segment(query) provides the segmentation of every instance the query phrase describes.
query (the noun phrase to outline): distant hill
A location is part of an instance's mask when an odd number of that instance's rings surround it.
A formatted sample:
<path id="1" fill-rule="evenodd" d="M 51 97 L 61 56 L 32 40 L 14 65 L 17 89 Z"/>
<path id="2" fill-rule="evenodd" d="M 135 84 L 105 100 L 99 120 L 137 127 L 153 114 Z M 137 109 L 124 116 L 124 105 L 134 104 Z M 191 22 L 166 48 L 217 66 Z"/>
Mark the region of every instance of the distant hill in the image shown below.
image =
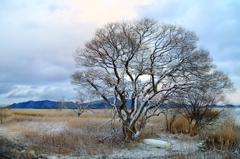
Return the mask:
<path id="1" fill-rule="evenodd" d="M 15 103 L 11 105 L 11 108 L 28 109 L 56 109 L 58 104 L 58 102 L 48 100 L 44 100 L 42 101 L 30 101 L 18 103 Z"/>
<path id="2" fill-rule="evenodd" d="M 44 100 L 42 101 L 29 101 L 25 102 L 17 103 L 12 104 L 10 108 L 21 109 L 57 109 L 59 105 L 60 104 L 56 101 Z M 98 100 L 91 103 L 88 108 L 93 109 L 108 109 L 112 107 L 104 100 Z M 76 108 L 74 102 L 69 102 L 67 103 L 72 109 Z M 127 106 L 130 106 L 131 104 L 131 100 L 127 100 Z M 109 99 L 112 103 L 114 100 L 114 98 L 109 98 Z M 87 105 L 89 103 L 84 103 L 84 105 Z"/>
<path id="3" fill-rule="evenodd" d="M 57 109 L 59 105 L 60 104 L 56 101 L 44 100 L 40 101 L 29 101 L 25 102 L 17 103 L 12 104 L 10 108 L 23 109 Z M 96 100 L 90 104 L 88 108 L 93 109 L 108 109 L 112 107 L 104 100 Z M 75 103 L 73 102 L 68 102 L 67 104 L 71 106 L 72 109 L 75 108 Z M 232 105 L 227 105 L 223 106 L 214 106 L 217 107 L 238 107 L 240 106 Z M 129 98 L 126 103 L 127 107 L 130 107 L 132 102 Z M 169 107 L 169 106 L 173 108 L 174 106 L 170 103 L 162 107 Z M 114 100 L 114 98 L 109 98 L 109 99 L 112 103 Z M 84 105 L 87 105 L 89 103 L 84 103 Z"/>

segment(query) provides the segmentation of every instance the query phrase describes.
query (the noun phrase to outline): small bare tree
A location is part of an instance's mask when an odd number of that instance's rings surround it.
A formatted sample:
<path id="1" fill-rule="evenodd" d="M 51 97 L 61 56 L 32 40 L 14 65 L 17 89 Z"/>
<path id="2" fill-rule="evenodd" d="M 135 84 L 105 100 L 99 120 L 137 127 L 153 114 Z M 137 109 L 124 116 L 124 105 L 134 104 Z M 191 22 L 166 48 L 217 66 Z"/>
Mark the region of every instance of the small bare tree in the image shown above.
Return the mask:
<path id="1" fill-rule="evenodd" d="M 59 111 L 60 110 L 65 109 L 69 109 L 73 110 L 74 114 L 75 114 L 79 117 L 84 113 L 88 111 L 92 111 L 93 112 L 90 108 L 90 107 L 92 103 L 93 98 L 93 94 L 82 93 L 79 89 L 78 92 L 78 100 L 74 102 L 68 101 L 65 100 L 63 96 L 63 99 L 59 101 L 57 105 Z"/>
<path id="2" fill-rule="evenodd" d="M 94 98 L 95 100 L 94 96 L 95 97 L 93 93 L 86 93 L 86 92 L 84 93 L 79 90 L 78 91 L 78 101 L 75 102 L 76 105 L 75 105 L 77 109 L 74 109 L 75 113 L 79 116 L 77 117 L 80 117 L 80 115 L 88 111 L 94 112 L 93 111 L 90 107 L 93 101 Z"/>
<path id="3" fill-rule="evenodd" d="M 174 92 L 192 87 L 196 87 L 205 84 L 206 87 L 212 87 L 213 85 L 207 85 L 208 82 L 207 77 L 212 75 L 214 67 L 208 51 L 196 46 L 198 39 L 194 32 L 188 31 L 180 26 L 168 24 L 160 23 L 154 20 L 148 18 L 130 22 L 123 22 L 109 23 L 102 28 L 96 30 L 94 38 L 86 43 L 84 49 L 77 49 L 74 55 L 75 60 L 82 70 L 74 73 L 71 77 L 71 83 L 78 86 L 81 89 L 93 91 L 110 104 L 122 123 L 122 130 L 125 137 L 131 140 L 137 138 L 145 127 L 147 119 L 153 116 L 159 115 L 159 108 L 165 104 Z M 226 83 L 220 83 L 216 80 L 213 86 L 226 85 L 230 84 L 229 80 L 223 81 Z M 131 100 L 130 108 L 127 105 L 127 99 Z M 114 97 L 115 101 L 110 101 L 108 97 Z M 154 100 L 157 95 L 159 100 Z M 224 78 L 228 76 L 221 74 Z"/>
<path id="4" fill-rule="evenodd" d="M 180 114 L 188 120 L 190 132 L 195 131 L 199 131 L 203 129 L 203 128 L 207 128 L 208 125 L 213 125 L 215 120 L 216 120 L 224 109 L 219 109 L 214 111 L 214 106 L 215 106 L 220 103 L 224 103 L 225 101 L 225 97 L 224 93 L 223 88 L 213 89 L 207 88 L 209 87 L 205 87 L 203 88 L 191 88 L 181 92 L 176 92 L 176 96 L 174 96 L 178 106 L 181 108 L 180 113 Z M 190 126 L 192 127 L 190 130 Z"/>

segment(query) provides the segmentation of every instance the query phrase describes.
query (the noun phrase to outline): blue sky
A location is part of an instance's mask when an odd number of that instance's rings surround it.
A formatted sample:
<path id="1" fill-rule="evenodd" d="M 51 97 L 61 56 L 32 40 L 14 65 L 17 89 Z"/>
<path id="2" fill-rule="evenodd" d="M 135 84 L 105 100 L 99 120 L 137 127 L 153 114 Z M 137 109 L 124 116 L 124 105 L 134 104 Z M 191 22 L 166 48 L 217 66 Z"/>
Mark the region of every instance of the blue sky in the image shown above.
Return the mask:
<path id="1" fill-rule="evenodd" d="M 99 28 L 109 22 L 138 19 L 146 17 L 153 18 L 161 22 L 176 24 L 180 25 L 196 33 L 199 38 L 199 45 L 210 51 L 211 56 L 218 69 L 224 71 L 231 79 L 234 83 L 236 88 L 236 92 L 229 95 L 229 102 L 233 104 L 240 104 L 240 9 L 240 1 L 238 0 L 165 0 L 64 0 L 0 0 L 0 87 L 0 104 L 9 104 L 32 100 L 60 100 L 63 96 L 67 99 L 72 100 L 76 100 L 76 92 L 74 86 L 70 85 L 69 78 L 72 73 L 78 69 L 72 56 L 73 52 L 79 47 L 83 47 L 84 43 L 91 39 L 96 28 Z"/>

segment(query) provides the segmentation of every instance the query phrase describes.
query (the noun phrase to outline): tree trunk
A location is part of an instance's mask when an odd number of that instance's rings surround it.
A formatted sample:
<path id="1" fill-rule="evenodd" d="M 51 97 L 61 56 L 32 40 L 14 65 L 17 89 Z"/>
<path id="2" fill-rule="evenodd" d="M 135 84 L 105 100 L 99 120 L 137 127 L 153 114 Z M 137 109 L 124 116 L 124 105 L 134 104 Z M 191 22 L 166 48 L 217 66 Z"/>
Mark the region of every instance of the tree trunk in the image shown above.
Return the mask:
<path id="1" fill-rule="evenodd" d="M 137 134 L 136 129 L 134 125 L 130 126 L 128 126 L 125 124 L 123 124 L 122 131 L 123 129 L 123 133 L 126 139 L 128 140 L 132 140 L 136 138 L 137 137 L 136 134 L 136 132 Z"/>

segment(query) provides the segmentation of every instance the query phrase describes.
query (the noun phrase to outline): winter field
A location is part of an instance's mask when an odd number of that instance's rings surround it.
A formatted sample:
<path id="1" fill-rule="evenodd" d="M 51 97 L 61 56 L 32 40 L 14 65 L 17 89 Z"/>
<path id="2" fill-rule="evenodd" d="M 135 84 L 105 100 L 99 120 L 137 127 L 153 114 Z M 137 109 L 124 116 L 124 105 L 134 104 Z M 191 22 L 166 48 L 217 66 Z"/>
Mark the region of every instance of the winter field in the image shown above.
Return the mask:
<path id="1" fill-rule="evenodd" d="M 63 158 L 149 158 L 233 158 L 239 158 L 240 154 L 239 142 L 240 108 L 226 108 L 225 111 L 228 116 L 224 116 L 220 118 L 217 124 L 210 129 L 193 136 L 189 135 L 187 130 L 188 126 L 185 120 L 179 116 L 173 126 L 173 133 L 166 132 L 166 120 L 163 114 L 157 117 L 151 118 L 146 126 L 145 130 L 139 138 L 140 139 L 130 142 L 125 142 L 121 130 L 120 122 L 116 119 L 114 123 L 107 122 L 111 117 L 111 110 L 98 110 L 90 111 L 77 117 L 72 110 L 62 110 L 62 111 L 50 109 L 15 109 L 7 110 L 7 118 L 5 122 L 0 125 L 0 135 L 1 157 L 18 158 L 48 158 L 52 159 Z M 166 147 L 144 144 L 142 140 L 150 138 L 170 142 L 171 146 Z M 238 126 L 233 122 L 235 121 Z"/>

